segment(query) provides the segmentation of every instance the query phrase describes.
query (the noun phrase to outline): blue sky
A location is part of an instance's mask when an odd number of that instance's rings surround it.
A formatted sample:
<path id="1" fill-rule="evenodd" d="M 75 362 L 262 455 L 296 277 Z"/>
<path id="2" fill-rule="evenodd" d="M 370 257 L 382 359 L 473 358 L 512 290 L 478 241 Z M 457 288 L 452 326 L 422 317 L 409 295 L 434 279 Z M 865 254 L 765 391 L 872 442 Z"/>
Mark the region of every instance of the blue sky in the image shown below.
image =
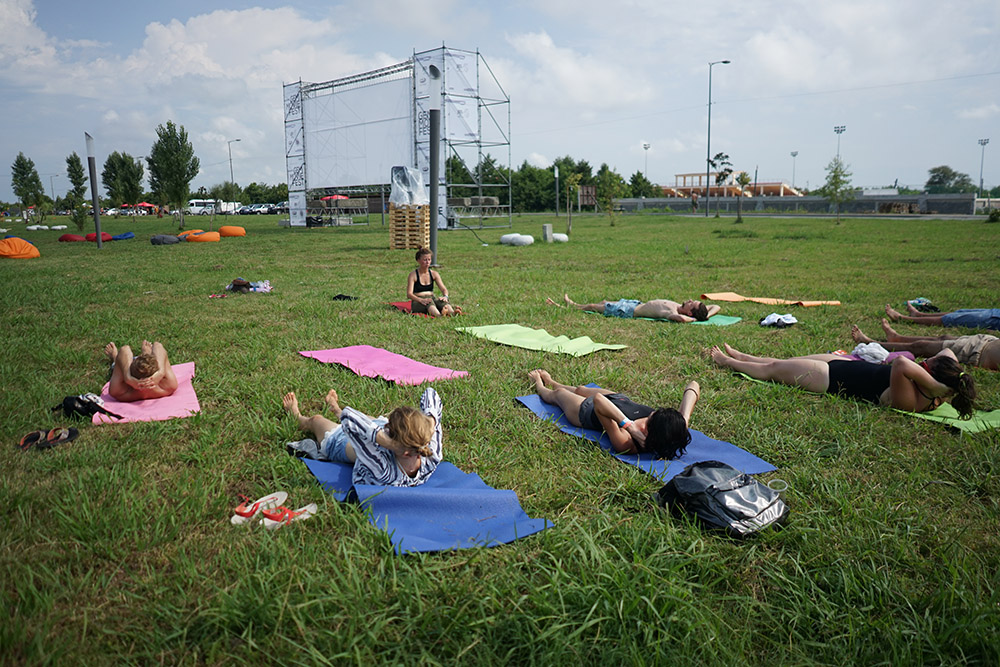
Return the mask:
<path id="1" fill-rule="evenodd" d="M 793 158 L 796 184 L 817 187 L 838 147 L 834 125 L 846 125 L 840 148 L 858 186 L 923 185 L 929 168 L 946 164 L 978 180 L 981 154 L 977 139 L 992 138 L 985 152 L 984 181 L 989 188 L 1000 178 L 1000 17 L 997 1 L 851 0 L 736 3 L 683 3 L 672 0 L 537 0 L 500 3 L 475 0 L 288 2 L 173 1 L 169 3 L 31 0 L 0 0 L 0 162 L 11 166 L 19 150 L 34 160 L 47 191 L 66 192 L 65 157 L 73 151 L 85 156 L 84 131 L 96 137 L 99 168 L 112 150 L 145 156 L 155 139 L 155 127 L 169 119 L 186 127 L 203 167 L 193 186 L 217 184 L 229 178 L 227 139 L 241 138 L 231 146 L 237 183 L 285 181 L 281 85 L 294 80 L 325 81 L 405 60 L 413 53 L 442 45 L 482 53 L 511 98 L 513 166 L 528 162 L 541 166 L 562 155 L 610 165 L 626 177 L 643 169 L 654 183 L 673 184 L 675 174 L 705 169 L 708 61 L 730 60 L 713 68 L 712 150 L 728 152 L 735 166 L 765 180 L 792 180 Z M 0 200 L 13 201 L 8 168 L 0 183 Z"/>

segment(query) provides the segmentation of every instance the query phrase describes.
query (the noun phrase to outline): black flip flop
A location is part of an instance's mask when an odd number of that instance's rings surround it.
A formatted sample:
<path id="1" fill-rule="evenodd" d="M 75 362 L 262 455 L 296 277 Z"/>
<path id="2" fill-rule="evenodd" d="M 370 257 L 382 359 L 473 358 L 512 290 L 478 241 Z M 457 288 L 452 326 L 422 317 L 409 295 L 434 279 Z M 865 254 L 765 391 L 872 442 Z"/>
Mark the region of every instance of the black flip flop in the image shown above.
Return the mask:
<path id="1" fill-rule="evenodd" d="M 59 427 L 49 431 L 43 441 L 36 443 L 37 449 L 45 449 L 53 447 L 57 445 L 73 441 L 79 436 L 79 431 L 74 427 L 65 428 Z"/>
<path id="2" fill-rule="evenodd" d="M 44 441 L 48 433 L 46 430 L 36 430 L 25 435 L 20 439 L 17 446 L 23 451 L 27 451 L 32 446 Z"/>

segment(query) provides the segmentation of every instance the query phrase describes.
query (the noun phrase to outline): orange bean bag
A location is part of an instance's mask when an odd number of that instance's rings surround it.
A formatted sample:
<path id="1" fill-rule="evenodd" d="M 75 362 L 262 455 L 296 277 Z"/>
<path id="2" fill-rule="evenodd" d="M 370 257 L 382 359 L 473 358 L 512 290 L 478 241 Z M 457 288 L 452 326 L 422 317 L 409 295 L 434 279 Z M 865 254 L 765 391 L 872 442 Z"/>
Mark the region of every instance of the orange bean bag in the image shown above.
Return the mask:
<path id="1" fill-rule="evenodd" d="M 177 233 L 178 238 L 185 239 L 188 235 L 201 233 L 204 231 L 200 229 L 195 229 L 191 230 L 186 230 L 178 234 Z"/>
<path id="2" fill-rule="evenodd" d="M 60 236 L 58 240 L 60 242 L 82 242 L 86 241 L 85 236 L 67 233 Z"/>
<path id="3" fill-rule="evenodd" d="M 220 232 L 210 231 L 197 234 L 192 234 L 186 235 L 185 239 L 189 242 L 216 242 L 220 241 Z"/>
<path id="4" fill-rule="evenodd" d="M 15 237 L 11 237 L 0 240 L 0 257 L 15 258 L 36 258 L 40 257 L 40 252 L 34 245 L 23 239 Z"/>
<path id="5" fill-rule="evenodd" d="M 86 234 L 85 240 L 92 242 L 96 242 L 97 238 L 97 232 Z M 102 242 L 111 241 L 113 236 L 108 233 L 102 231 L 101 236 Z"/>
<path id="6" fill-rule="evenodd" d="M 246 235 L 245 227 L 228 225 L 219 228 L 218 233 L 223 237 L 242 237 Z"/>

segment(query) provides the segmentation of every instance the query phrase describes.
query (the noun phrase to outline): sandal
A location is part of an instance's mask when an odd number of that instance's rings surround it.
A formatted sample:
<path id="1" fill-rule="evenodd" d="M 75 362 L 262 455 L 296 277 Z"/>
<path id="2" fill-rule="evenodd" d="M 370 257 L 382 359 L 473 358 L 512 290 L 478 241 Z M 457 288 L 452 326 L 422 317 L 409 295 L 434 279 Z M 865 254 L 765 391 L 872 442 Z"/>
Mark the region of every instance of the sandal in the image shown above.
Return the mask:
<path id="1" fill-rule="evenodd" d="M 77 428 L 73 427 L 66 428 L 62 427 L 58 427 L 48 431 L 43 441 L 36 442 L 35 446 L 39 449 L 46 449 L 75 440 L 79 436 L 79 432 Z"/>
<path id="2" fill-rule="evenodd" d="M 261 511 L 281 505 L 287 498 L 287 492 L 280 491 L 265 496 L 255 501 L 251 501 L 249 497 L 241 494 L 240 497 L 243 501 L 234 511 L 231 521 L 232 525 L 241 525 L 251 522 Z"/>
<path id="3" fill-rule="evenodd" d="M 44 440 L 48 432 L 45 430 L 36 430 L 21 437 L 17 445 L 22 451 L 26 451 L 39 442 Z"/>
<path id="4" fill-rule="evenodd" d="M 317 513 L 318 507 L 314 502 L 296 510 L 292 510 L 283 506 L 262 511 L 264 527 L 270 530 L 275 530 L 280 527 L 295 521 L 307 519 Z"/>

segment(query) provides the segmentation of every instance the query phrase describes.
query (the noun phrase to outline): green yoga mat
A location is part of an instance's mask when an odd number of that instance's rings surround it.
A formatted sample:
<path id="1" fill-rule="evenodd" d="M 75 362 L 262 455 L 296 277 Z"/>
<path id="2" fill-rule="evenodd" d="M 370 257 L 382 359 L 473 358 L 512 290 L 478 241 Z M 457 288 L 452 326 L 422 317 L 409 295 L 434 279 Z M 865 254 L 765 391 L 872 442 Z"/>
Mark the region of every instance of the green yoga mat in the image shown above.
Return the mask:
<path id="1" fill-rule="evenodd" d="M 542 329 L 534 329 L 514 324 L 489 325 L 488 326 L 455 328 L 458 331 L 503 344 L 529 349 L 567 354 L 578 357 L 603 349 L 617 350 L 627 347 L 626 345 L 596 343 L 587 336 L 571 339 L 565 336 L 554 337 Z"/>
<path id="2" fill-rule="evenodd" d="M 742 317 L 720 315 L 716 314 L 705 321 L 696 321 L 688 323 L 689 324 L 715 326 L 725 326 L 734 324 L 741 321 Z M 673 322 L 671 320 L 660 318 L 633 317 L 631 318 L 618 318 L 621 319 L 631 319 L 664 322 Z M 596 315 L 603 317 L 603 314 L 592 311 L 582 311 L 589 314 Z"/>
<path id="3" fill-rule="evenodd" d="M 936 410 L 919 413 L 893 409 L 897 412 L 910 416 L 946 424 L 960 430 L 964 433 L 977 433 L 988 430 L 1000 428 L 1000 409 L 988 412 L 976 410 L 969 420 L 961 419 L 956 409 L 950 403 L 942 403 Z M 753 382 L 771 385 L 788 386 L 783 384 L 756 379 L 744 373 L 738 372 L 737 374 Z"/>

